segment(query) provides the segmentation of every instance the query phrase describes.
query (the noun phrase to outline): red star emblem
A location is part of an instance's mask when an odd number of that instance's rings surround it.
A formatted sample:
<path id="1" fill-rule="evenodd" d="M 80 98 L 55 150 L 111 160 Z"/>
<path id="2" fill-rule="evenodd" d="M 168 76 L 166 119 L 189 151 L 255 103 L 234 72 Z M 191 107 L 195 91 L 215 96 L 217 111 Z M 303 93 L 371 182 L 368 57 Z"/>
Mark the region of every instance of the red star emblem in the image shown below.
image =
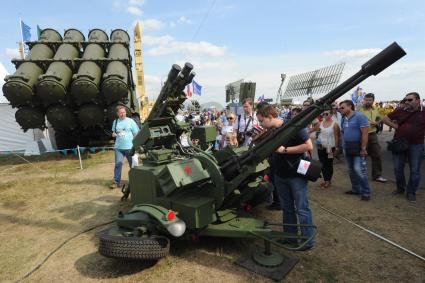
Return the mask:
<path id="1" fill-rule="evenodd" d="M 187 164 L 184 168 L 184 172 L 188 175 L 192 173 L 192 168 L 188 165 Z"/>

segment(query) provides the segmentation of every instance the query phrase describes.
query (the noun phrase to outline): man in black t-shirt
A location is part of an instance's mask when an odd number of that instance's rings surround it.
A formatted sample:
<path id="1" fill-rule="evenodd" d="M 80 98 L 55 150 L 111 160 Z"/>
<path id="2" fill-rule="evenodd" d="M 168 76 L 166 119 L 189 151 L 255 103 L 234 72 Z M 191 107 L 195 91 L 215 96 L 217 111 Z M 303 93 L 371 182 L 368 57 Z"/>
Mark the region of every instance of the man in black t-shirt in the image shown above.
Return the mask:
<path id="1" fill-rule="evenodd" d="M 284 232 L 292 234 L 298 234 L 298 228 L 293 226 L 285 226 L 285 224 L 301 224 L 313 225 L 312 213 L 309 207 L 308 194 L 307 179 L 303 176 L 297 173 L 298 164 L 300 160 L 306 152 L 313 149 L 312 143 L 309 137 L 307 129 L 304 128 L 286 144 L 278 147 L 271 157 L 271 165 L 274 169 L 274 183 L 279 196 L 280 202 L 283 210 L 284 228 Z M 277 110 L 272 105 L 267 105 L 258 110 L 257 117 L 262 126 L 270 130 L 277 129 L 283 125 L 283 121 L 279 119 Z M 301 227 L 301 235 L 305 237 L 310 237 L 314 234 L 314 229 L 310 227 Z M 303 250 L 308 250 L 313 248 L 315 244 L 315 240 L 310 240 L 305 246 Z"/>

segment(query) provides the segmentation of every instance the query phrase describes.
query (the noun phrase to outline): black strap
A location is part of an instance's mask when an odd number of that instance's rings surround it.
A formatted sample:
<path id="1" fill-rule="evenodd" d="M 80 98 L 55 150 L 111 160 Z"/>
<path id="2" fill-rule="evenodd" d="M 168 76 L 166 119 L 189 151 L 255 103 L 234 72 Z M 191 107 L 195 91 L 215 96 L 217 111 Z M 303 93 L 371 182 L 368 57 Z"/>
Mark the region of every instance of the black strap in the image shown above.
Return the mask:
<path id="1" fill-rule="evenodd" d="M 244 115 L 245 127 L 245 129 L 243 133 L 245 135 L 249 126 L 250 123 L 253 118 L 252 116 L 249 117 L 248 122 L 247 124 L 246 121 L 246 115 Z M 238 126 L 237 133 L 240 133 L 239 128 L 240 130 L 240 123 L 241 115 L 238 115 Z"/>
<path id="2" fill-rule="evenodd" d="M 114 132 L 116 133 L 117 123 L 118 119 L 119 118 L 115 119 L 114 123 L 115 122 Z"/>
<path id="3" fill-rule="evenodd" d="M 244 135 L 245 135 L 249 126 L 249 125 L 253 118 L 251 117 L 253 116 L 250 116 L 247 124 L 246 122 L 246 118 L 245 121 L 245 126 Z"/>

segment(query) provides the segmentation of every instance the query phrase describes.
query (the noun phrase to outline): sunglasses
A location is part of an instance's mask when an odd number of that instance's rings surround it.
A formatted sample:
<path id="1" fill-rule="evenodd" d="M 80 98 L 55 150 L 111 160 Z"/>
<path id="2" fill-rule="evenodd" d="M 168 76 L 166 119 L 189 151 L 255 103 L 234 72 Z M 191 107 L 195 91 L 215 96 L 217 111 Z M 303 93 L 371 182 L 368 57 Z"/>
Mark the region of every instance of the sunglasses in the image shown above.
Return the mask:
<path id="1" fill-rule="evenodd" d="M 405 103 L 407 101 L 410 102 L 411 102 L 415 99 L 411 98 L 407 98 L 409 99 L 404 99 Z"/>
<path id="2" fill-rule="evenodd" d="M 235 118 L 231 117 L 227 117 L 228 120 L 233 120 Z"/>

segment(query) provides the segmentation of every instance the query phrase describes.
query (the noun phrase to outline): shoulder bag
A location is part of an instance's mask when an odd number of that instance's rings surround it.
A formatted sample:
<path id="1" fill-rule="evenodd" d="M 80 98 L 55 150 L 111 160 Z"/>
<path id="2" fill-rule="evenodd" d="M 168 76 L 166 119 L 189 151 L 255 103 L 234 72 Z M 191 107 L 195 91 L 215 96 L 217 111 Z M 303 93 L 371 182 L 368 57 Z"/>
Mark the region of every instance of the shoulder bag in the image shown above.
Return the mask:
<path id="1" fill-rule="evenodd" d="M 402 137 L 403 138 L 394 138 L 390 141 L 387 141 L 387 150 L 391 151 L 396 154 L 400 154 L 406 152 L 409 148 L 409 143 L 407 139 Z M 406 118 L 398 123 L 399 127 L 400 126 L 405 122 L 411 118 L 415 113 L 420 113 L 420 111 L 419 111 L 411 113 L 407 118 Z M 415 126 L 416 128 L 416 124 L 417 120 L 415 118 L 410 132 L 411 135 L 414 131 Z"/>

